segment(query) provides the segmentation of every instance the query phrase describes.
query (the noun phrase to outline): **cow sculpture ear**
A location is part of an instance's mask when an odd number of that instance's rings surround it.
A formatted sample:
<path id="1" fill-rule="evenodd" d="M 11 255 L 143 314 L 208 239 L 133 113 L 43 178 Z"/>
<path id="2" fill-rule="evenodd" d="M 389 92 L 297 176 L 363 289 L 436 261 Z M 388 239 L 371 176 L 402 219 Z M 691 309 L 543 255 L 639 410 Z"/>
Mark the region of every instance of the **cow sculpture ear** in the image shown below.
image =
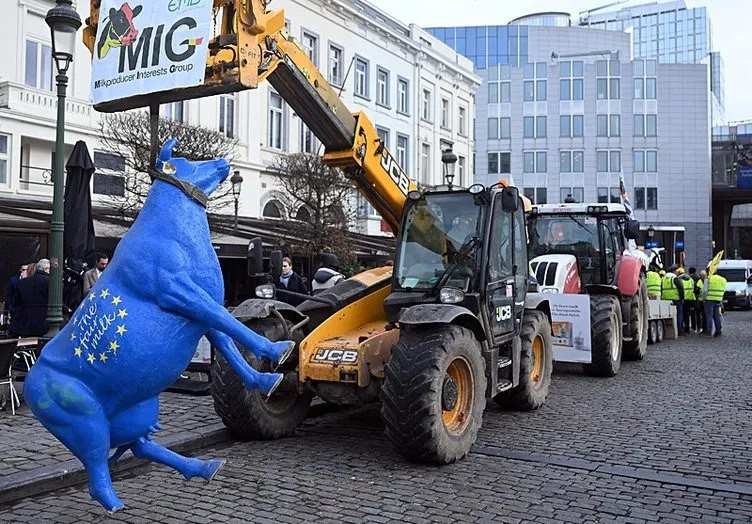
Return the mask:
<path id="1" fill-rule="evenodd" d="M 132 10 L 132 17 L 136 17 L 141 11 L 143 6 L 139 5 Z"/>
<path id="2" fill-rule="evenodd" d="M 109 12 L 109 18 L 110 20 L 114 20 L 117 14 L 117 10 L 113 8 L 111 8 Z"/>
<path id="3" fill-rule="evenodd" d="M 178 143 L 177 139 L 171 138 L 165 142 L 159 155 L 155 166 L 157 169 L 161 169 L 164 163 L 168 162 L 172 159 L 172 155 L 174 150 Z"/>

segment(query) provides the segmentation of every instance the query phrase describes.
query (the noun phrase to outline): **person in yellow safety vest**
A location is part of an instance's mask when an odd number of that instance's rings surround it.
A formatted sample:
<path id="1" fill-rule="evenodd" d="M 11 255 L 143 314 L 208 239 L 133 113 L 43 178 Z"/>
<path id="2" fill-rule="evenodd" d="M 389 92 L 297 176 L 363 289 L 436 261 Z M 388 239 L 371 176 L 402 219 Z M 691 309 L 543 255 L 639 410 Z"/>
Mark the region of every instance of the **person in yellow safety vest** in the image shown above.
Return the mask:
<path id="1" fill-rule="evenodd" d="M 683 316 L 684 284 L 675 272 L 679 270 L 678 266 L 674 266 L 662 279 L 662 299 L 671 301 L 676 306 L 677 314 L 677 327 L 678 335 L 684 335 Z"/>
<path id="2" fill-rule="evenodd" d="M 649 298 L 661 298 L 661 277 L 654 266 L 651 266 L 650 270 L 646 274 L 646 284 Z"/>
<path id="3" fill-rule="evenodd" d="M 722 335 L 722 324 L 721 307 L 727 283 L 726 279 L 717 274 L 712 274 L 706 281 L 703 287 L 704 304 L 706 319 L 706 335 L 711 336 L 713 324 L 715 325 L 715 332 L 713 336 L 718 337 Z"/>
<path id="4" fill-rule="evenodd" d="M 682 309 L 683 313 L 683 320 L 684 332 L 689 335 L 696 328 L 695 323 L 695 316 L 696 300 L 694 288 L 694 281 L 690 276 L 685 273 L 684 269 L 680 267 L 677 271 L 678 278 L 679 278 L 684 289 L 683 305 Z"/>
<path id="5" fill-rule="evenodd" d="M 706 334 L 706 318 L 704 308 L 704 298 L 702 293 L 704 284 L 707 279 L 707 274 L 705 270 L 702 270 L 699 274 L 699 276 L 695 284 L 695 295 L 697 303 L 697 325 L 699 334 Z"/>

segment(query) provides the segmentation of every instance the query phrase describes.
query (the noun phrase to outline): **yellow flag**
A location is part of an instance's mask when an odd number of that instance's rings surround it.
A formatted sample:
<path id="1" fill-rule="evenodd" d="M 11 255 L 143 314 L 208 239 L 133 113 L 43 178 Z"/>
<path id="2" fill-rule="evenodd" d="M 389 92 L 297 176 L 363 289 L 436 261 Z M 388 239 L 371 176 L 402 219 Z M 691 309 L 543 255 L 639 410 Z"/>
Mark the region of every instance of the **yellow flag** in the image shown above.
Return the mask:
<path id="1" fill-rule="evenodd" d="M 708 266 L 709 270 L 708 272 L 708 276 L 715 274 L 720 262 L 723 257 L 724 252 L 722 249 L 711 261 Z"/>

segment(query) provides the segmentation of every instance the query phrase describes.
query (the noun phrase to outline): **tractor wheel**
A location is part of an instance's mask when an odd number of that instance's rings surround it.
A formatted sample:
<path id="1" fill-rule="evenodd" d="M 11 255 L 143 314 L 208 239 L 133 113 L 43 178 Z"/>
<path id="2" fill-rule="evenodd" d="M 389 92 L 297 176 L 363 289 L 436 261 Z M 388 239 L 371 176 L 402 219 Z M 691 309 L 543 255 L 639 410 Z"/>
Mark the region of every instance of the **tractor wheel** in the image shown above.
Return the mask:
<path id="1" fill-rule="evenodd" d="M 663 341 L 664 340 L 665 332 L 665 325 L 663 320 L 658 320 L 657 322 L 656 320 L 657 332 L 657 336 L 656 340 L 658 343 Z"/>
<path id="2" fill-rule="evenodd" d="M 476 439 L 485 406 L 486 383 L 485 368 L 481 345 L 469 329 L 455 325 L 445 325 L 429 329 L 402 328 L 398 344 L 393 348 L 390 359 L 385 368 L 385 378 L 382 390 L 382 414 L 387 438 L 398 452 L 410 461 L 441 464 L 452 463 L 466 456 Z"/>
<path id="3" fill-rule="evenodd" d="M 267 400 L 257 391 L 247 390 L 240 378 L 223 357 L 217 353 L 212 369 L 211 393 L 213 397 L 215 410 L 224 424 L 234 436 L 242 439 L 269 440 L 281 438 L 292 434 L 307 415 L 312 399 L 312 394 L 289 391 L 275 393 Z M 255 332 L 274 342 L 284 339 L 284 329 L 279 320 L 268 318 L 248 321 L 244 324 Z M 255 369 L 262 371 L 270 371 L 270 365 L 266 360 L 260 361 L 242 346 L 238 346 L 246 361 Z M 292 371 L 297 365 L 297 360 L 293 354 L 279 372 Z M 303 337 L 300 333 L 294 333 L 293 338 L 298 341 Z"/>
<path id="4" fill-rule="evenodd" d="M 650 321 L 649 323 L 648 338 L 648 344 L 655 344 L 657 341 L 657 330 L 658 330 L 656 321 Z"/>
<path id="5" fill-rule="evenodd" d="M 640 276 L 638 293 L 629 300 L 630 316 L 630 321 L 627 327 L 628 335 L 632 339 L 623 343 L 623 356 L 625 360 L 642 360 L 645 356 L 647 351 L 649 314 L 649 301 L 646 284 L 644 276 Z"/>
<path id="6" fill-rule="evenodd" d="M 550 323 L 545 314 L 539 311 L 527 311 L 524 316 L 520 335 L 521 339 L 521 351 L 520 378 L 518 386 L 511 390 L 498 395 L 493 399 L 502 407 L 519 410 L 531 410 L 536 409 L 544 403 L 549 391 L 553 366 L 553 348 Z"/>
<path id="7" fill-rule="evenodd" d="M 585 373 L 593 376 L 610 377 L 617 374 L 621 365 L 622 349 L 622 320 L 620 304 L 618 298 L 610 295 L 591 295 L 590 299 L 591 319 L 591 353 L 592 363 L 583 365 Z"/>

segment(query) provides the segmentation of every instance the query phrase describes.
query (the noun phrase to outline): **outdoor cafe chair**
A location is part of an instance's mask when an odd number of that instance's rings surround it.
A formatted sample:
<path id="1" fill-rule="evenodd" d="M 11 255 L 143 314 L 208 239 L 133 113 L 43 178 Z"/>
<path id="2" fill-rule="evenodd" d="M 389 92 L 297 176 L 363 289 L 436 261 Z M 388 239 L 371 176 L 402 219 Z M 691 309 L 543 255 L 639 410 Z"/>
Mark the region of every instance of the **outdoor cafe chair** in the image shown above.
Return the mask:
<path id="1" fill-rule="evenodd" d="M 8 387 L 9 397 L 13 415 L 15 415 L 15 409 L 20 406 L 20 399 L 14 385 L 12 373 L 12 366 L 13 362 L 16 357 L 17 339 L 7 339 L 5 340 L 0 340 L 0 393 L 5 385 Z"/>

